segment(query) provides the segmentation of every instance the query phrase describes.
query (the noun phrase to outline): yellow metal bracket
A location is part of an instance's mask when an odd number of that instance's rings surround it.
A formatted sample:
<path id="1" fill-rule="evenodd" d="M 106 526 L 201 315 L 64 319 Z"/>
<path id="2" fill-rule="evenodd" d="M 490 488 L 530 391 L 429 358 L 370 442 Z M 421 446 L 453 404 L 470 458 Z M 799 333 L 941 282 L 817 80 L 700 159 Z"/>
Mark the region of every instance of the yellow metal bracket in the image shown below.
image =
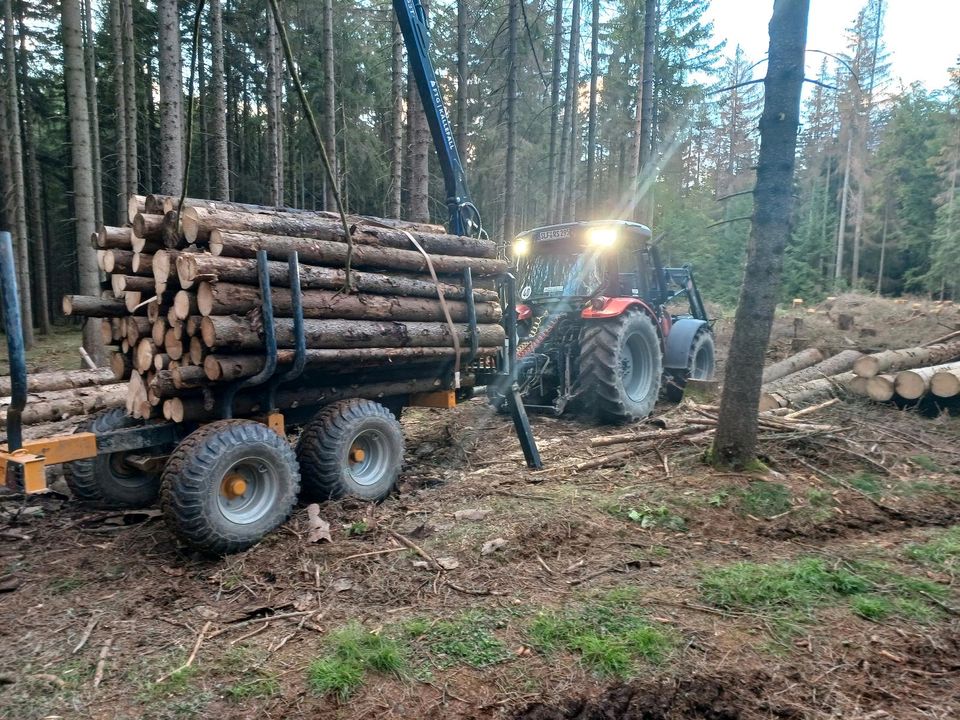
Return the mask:
<path id="1" fill-rule="evenodd" d="M 25 442 L 23 448 L 10 453 L 4 445 L 0 445 L 0 476 L 7 478 L 10 464 L 22 466 L 24 491 L 26 494 L 42 492 L 47 489 L 45 471 L 45 466 L 95 457 L 97 453 L 96 435 L 90 433 L 78 433 L 70 435 L 57 436 Z"/>
<path id="2" fill-rule="evenodd" d="M 409 406 L 414 407 L 419 407 L 442 408 L 447 409 L 456 407 L 456 394 L 454 390 L 445 390 L 441 391 L 418 393 L 414 393 L 409 396 Z"/>
<path id="3" fill-rule="evenodd" d="M 284 415 L 280 412 L 272 412 L 265 416 L 263 423 L 282 437 L 286 437 L 285 428 L 285 420 Z"/>

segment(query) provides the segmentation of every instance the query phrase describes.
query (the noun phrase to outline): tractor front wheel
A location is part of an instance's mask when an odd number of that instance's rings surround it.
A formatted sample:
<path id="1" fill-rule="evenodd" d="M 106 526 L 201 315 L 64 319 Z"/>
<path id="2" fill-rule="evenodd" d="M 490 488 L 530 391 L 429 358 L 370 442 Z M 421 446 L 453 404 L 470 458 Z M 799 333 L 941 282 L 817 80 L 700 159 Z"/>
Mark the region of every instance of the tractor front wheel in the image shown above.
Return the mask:
<path id="1" fill-rule="evenodd" d="M 646 417 L 652 412 L 659 393 L 662 371 L 662 350 L 657 330 L 652 320 L 643 312 L 631 311 L 611 319 L 588 321 L 580 334 L 580 353 L 579 396 L 589 408 L 593 410 L 598 420 L 605 423 L 623 423 Z"/>
<path id="2" fill-rule="evenodd" d="M 167 524 L 187 544 L 206 554 L 222 555 L 248 549 L 288 519 L 295 505 L 299 491 L 300 475 L 296 457 L 287 440 L 263 424 L 248 420 L 224 420 L 210 423 L 193 432 L 172 453 L 162 476 L 161 504 Z"/>

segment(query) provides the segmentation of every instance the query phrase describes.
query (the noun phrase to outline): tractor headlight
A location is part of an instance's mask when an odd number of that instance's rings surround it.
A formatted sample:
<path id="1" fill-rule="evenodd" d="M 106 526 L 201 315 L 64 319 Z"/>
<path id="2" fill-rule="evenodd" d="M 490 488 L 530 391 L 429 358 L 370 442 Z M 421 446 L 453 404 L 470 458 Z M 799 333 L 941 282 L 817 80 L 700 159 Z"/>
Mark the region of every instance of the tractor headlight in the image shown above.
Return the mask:
<path id="1" fill-rule="evenodd" d="M 599 248 L 607 248 L 612 246 L 616 243 L 618 235 L 617 228 L 613 226 L 596 226 L 588 229 L 587 234 L 587 240 L 590 245 Z"/>
<path id="2" fill-rule="evenodd" d="M 522 238 L 514 241 L 512 248 L 512 253 L 513 257 L 519 257 L 528 254 L 530 249 L 530 240 L 527 238 Z"/>

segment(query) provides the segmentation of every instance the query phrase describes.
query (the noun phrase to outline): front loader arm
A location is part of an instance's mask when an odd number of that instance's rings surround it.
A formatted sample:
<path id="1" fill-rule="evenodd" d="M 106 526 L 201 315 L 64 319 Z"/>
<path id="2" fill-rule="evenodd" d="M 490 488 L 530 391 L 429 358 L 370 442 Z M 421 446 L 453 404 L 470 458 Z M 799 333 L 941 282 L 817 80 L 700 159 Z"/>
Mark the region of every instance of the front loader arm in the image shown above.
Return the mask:
<path id="1" fill-rule="evenodd" d="M 470 202 L 465 175 L 449 118 L 446 112 L 435 72 L 429 56 L 429 33 L 423 8 L 419 0 L 393 0 L 394 9 L 407 50 L 411 69 L 419 93 L 443 174 L 449 218 L 450 232 L 460 235 L 473 235 L 481 230 L 479 214 L 475 206 Z"/>

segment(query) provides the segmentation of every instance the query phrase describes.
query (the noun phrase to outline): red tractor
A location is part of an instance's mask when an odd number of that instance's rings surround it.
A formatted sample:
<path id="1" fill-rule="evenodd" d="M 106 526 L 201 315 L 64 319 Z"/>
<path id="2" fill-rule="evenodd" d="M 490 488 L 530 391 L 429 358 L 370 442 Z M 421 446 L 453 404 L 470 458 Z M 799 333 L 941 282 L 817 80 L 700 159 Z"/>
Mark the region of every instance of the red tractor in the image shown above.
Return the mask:
<path id="1" fill-rule="evenodd" d="M 690 267 L 663 267 L 647 226 L 621 221 L 567 223 L 534 229 L 516 236 L 512 247 L 517 289 L 517 359 L 513 375 L 526 408 L 560 414 L 568 410 L 587 412 L 602 423 L 623 423 L 649 416 L 662 388 L 676 401 L 688 379 L 711 380 L 715 367 L 714 335 Z M 491 399 L 498 408 L 504 404 L 504 388 L 490 388 Z"/>

